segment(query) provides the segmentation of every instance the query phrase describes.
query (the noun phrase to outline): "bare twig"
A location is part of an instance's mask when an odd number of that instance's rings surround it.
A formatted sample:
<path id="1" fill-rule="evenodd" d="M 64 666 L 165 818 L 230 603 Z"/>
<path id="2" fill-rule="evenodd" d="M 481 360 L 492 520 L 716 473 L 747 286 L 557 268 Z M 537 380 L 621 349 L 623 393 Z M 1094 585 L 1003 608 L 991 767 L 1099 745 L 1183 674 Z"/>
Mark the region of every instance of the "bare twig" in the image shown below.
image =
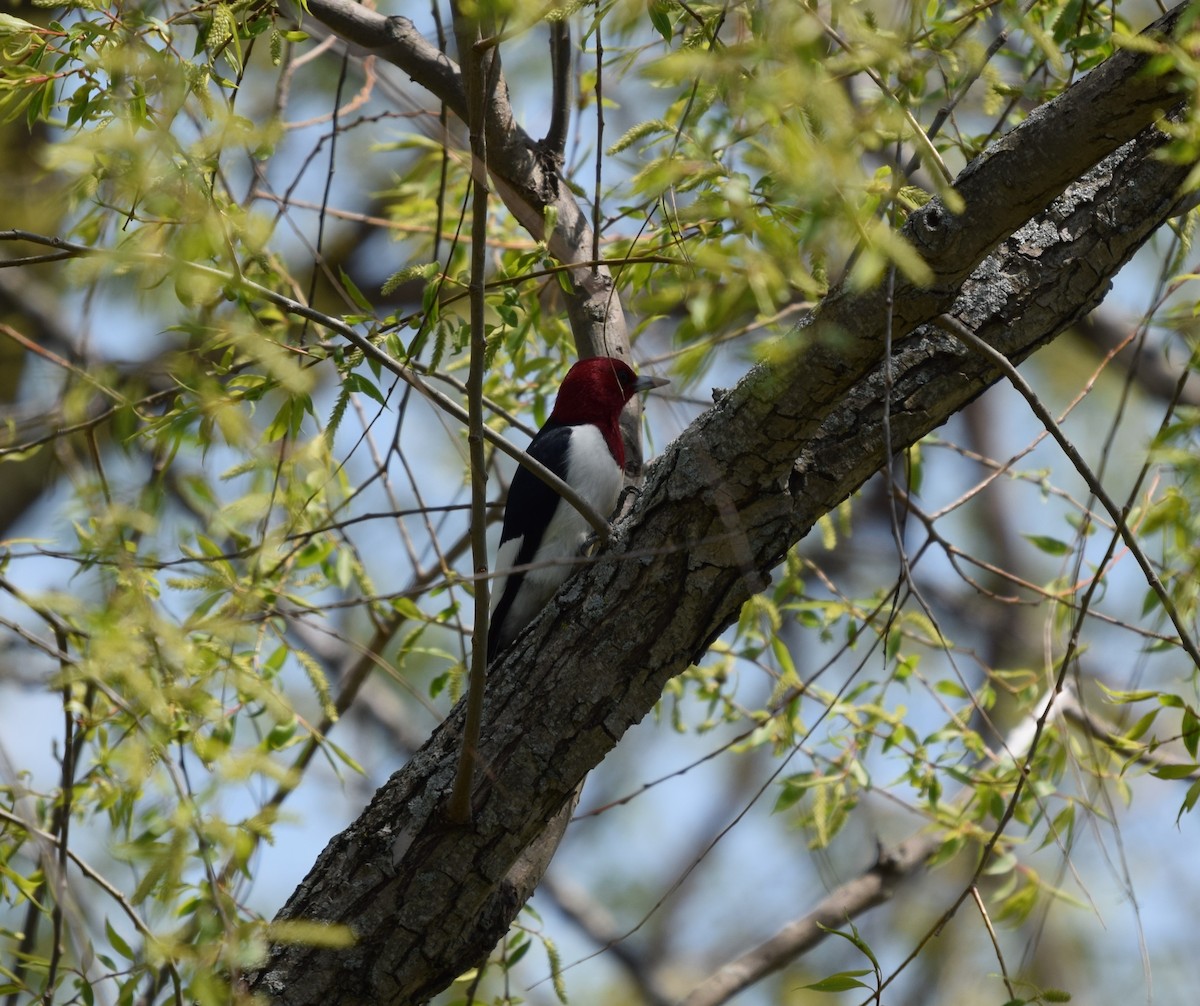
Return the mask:
<path id="1" fill-rule="evenodd" d="M 941 846 L 943 837 L 937 832 L 918 832 L 891 849 L 881 849 L 875 863 L 861 874 L 834 889 L 804 916 L 789 923 L 767 941 L 723 966 L 692 991 L 682 1002 L 681 1006 L 720 1006 L 738 993 L 817 945 L 833 930 L 872 908 L 891 900 L 900 882 L 914 875 Z M 1044 700 L 1009 732 L 1005 745 L 1016 761 L 1029 750 L 1036 738 L 1039 725 L 1058 709 L 1062 693 L 1048 692 Z M 968 786 L 958 799 L 969 799 L 975 792 Z"/>
<path id="2" fill-rule="evenodd" d="M 1061 710 L 1064 717 L 1116 753 L 1153 769 L 1173 769 L 1171 778 L 1189 782 L 1200 780 L 1200 769 L 1193 768 L 1193 762 L 1179 758 L 1160 748 L 1132 742 L 1123 737 L 1118 728 L 1085 708 L 1071 689 L 1065 689 L 1061 701 Z M 1181 775 L 1174 772 L 1191 768 L 1187 774 Z"/>
<path id="3" fill-rule="evenodd" d="M 977 886 L 973 884 L 969 890 L 978 909 L 993 946 L 998 963 L 1000 967 L 1003 980 L 1010 999 L 1016 1000 L 1016 993 L 1009 977 L 1008 971 L 997 935 Z"/>
<path id="4" fill-rule="evenodd" d="M 1051 414 L 1009 360 L 951 315 L 943 314 L 934 320 L 939 326 L 991 361 L 1005 376 L 1026 401 L 1108 514 L 1121 537 L 1140 567 L 1147 583 L 1155 593 L 1179 635 L 1179 642 L 1200 671 L 1200 652 L 1175 604 L 1126 521 L 1126 509 L 1118 506 L 1074 446 L 1065 436 Z"/>
<path id="5" fill-rule="evenodd" d="M 63 912 L 67 893 L 66 872 L 69 855 L 69 836 L 75 779 L 77 747 L 74 734 L 75 722 L 74 713 L 71 707 L 73 686 L 68 678 L 62 689 L 64 736 L 61 772 L 61 803 L 56 816 L 59 855 L 57 879 L 58 889 L 54 891 L 54 907 L 52 911 L 53 940 L 45 987 L 46 1002 L 53 1002 L 58 969 L 64 949 L 63 940 Z M 55 628 L 58 649 L 65 654 L 69 651 L 69 642 L 64 628 Z M 61 669 L 65 673 L 68 669 L 64 658 Z"/>
<path id="6" fill-rule="evenodd" d="M 893 849 L 881 853 L 876 863 L 861 875 L 837 887 L 804 916 L 789 923 L 767 941 L 723 966 L 684 998 L 681 1006 L 718 1006 L 824 940 L 831 929 L 844 926 L 847 921 L 892 898 L 899 882 L 916 873 L 940 845 L 942 839 L 932 834 L 919 834 L 908 839 Z"/>
<path id="7" fill-rule="evenodd" d="M 568 296 L 567 310 L 579 356 L 614 355 L 630 360 L 631 352 L 622 306 L 613 292 L 613 283 L 607 267 L 587 268 L 582 263 L 591 260 L 592 227 L 550 158 L 538 157 L 539 144 L 518 125 L 507 99 L 507 90 L 499 76 L 487 99 L 486 121 L 489 167 L 498 194 L 517 221 L 538 240 L 545 240 L 552 254 L 571 269 L 572 289 Z M 401 16 L 386 17 L 352 0 L 308 0 L 306 10 L 346 40 L 370 50 L 386 62 L 396 65 L 466 122 L 467 100 L 460 67 L 421 35 L 410 20 Z M 554 228 L 546 233 L 547 208 L 553 208 Z"/>
<path id="8" fill-rule="evenodd" d="M 203 264 L 150 253 L 127 252 L 126 258 L 160 263 L 166 261 L 173 267 L 193 270 L 213 277 L 306 319 L 311 320 L 348 341 L 367 356 L 398 376 L 434 405 L 464 425 L 469 423 L 469 413 L 454 400 L 430 387 L 415 370 L 396 361 L 356 329 L 337 318 L 315 309 L 299 301 L 240 276 Z M 579 511 L 603 542 L 609 536 L 609 525 L 606 516 L 600 514 L 568 484 L 536 460 L 485 425 L 483 433 L 490 442 L 531 472 Z M 63 248 L 78 256 L 104 256 L 112 254 L 107 250 L 21 230 L 0 230 L 0 241 L 24 241 Z M 55 439 L 65 431 L 60 430 L 48 436 L 47 440 Z M 0 448 L 0 457 L 8 449 Z M 36 442 L 22 447 L 36 446 Z"/>
<path id="9" fill-rule="evenodd" d="M 485 303 L 486 236 L 488 207 L 487 172 L 488 154 L 485 121 L 488 93 L 499 58 L 497 47 L 478 45 L 484 33 L 491 37 L 492 28 L 466 18 L 457 4 L 454 5 L 454 25 L 460 51 L 467 60 L 468 123 L 473 161 L 480 167 L 473 175 L 472 196 L 473 205 L 470 289 L 470 364 L 468 380 L 468 436 L 471 482 L 471 545 L 473 569 L 477 578 L 474 596 L 474 637 L 471 653 L 466 717 L 456 775 L 448 806 L 449 820 L 459 824 L 466 824 L 471 818 L 471 788 L 481 722 L 487 667 L 487 646 L 489 612 L 487 524 L 487 474 L 484 448 L 483 387 L 486 354 Z"/>
<path id="10" fill-rule="evenodd" d="M 624 966 L 648 1006 L 667 1006 L 675 1001 L 668 993 L 650 961 L 624 938 L 625 932 L 611 915 L 582 888 L 566 879 L 547 873 L 538 888 L 539 896 L 544 895 L 597 945 L 601 946 Z"/>

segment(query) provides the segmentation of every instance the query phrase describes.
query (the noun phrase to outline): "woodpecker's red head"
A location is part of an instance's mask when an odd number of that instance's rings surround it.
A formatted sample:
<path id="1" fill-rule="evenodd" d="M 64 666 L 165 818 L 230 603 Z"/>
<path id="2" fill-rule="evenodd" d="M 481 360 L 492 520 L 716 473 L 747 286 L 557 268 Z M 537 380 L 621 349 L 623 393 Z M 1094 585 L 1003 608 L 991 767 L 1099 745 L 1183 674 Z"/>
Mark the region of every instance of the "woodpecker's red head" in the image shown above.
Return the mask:
<path id="1" fill-rule="evenodd" d="M 635 395 L 669 383 L 668 379 L 637 376 L 626 363 L 616 358 L 598 357 L 578 361 L 569 370 L 561 385 L 550 417 L 551 421 L 564 425 L 594 424 L 601 429 L 619 466 L 624 467 L 624 451 L 618 424 L 620 414 L 626 403 Z"/>

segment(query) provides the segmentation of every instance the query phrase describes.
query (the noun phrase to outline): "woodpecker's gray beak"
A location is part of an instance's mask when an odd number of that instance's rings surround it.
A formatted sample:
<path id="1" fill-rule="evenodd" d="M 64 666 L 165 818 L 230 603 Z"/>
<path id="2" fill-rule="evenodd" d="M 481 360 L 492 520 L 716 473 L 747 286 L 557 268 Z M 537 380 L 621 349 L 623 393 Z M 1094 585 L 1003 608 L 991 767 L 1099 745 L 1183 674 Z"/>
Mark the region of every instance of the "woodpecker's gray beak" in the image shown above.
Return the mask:
<path id="1" fill-rule="evenodd" d="M 646 392 L 670 384 L 670 380 L 666 378 L 649 376 L 639 376 L 634 383 L 634 387 L 635 393 Z"/>

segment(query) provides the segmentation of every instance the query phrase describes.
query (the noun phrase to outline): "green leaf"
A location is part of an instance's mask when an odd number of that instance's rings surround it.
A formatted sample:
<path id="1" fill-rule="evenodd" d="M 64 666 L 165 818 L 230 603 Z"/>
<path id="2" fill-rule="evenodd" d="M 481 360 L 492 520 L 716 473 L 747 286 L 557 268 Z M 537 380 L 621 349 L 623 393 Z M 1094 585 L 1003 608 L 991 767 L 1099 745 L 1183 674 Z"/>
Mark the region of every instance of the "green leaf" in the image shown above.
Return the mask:
<path id="1" fill-rule="evenodd" d="M 670 4 L 661 0 L 651 0 L 648 6 L 648 14 L 652 25 L 667 43 L 671 41 L 673 33 L 673 28 L 670 17 Z"/>
<path id="2" fill-rule="evenodd" d="M 135 961 L 135 954 L 127 943 L 116 931 L 107 917 L 104 924 L 106 937 L 115 952 L 127 960 L 131 961 Z"/>
<path id="3" fill-rule="evenodd" d="M 872 964 L 877 971 L 880 967 L 878 960 L 868 944 L 863 940 L 859 931 L 851 921 L 849 925 L 850 932 L 823 926 L 819 927 L 831 935 L 839 937 L 849 942 L 865 956 Z M 842 974 L 860 975 L 872 973 L 868 970 L 842 972 Z"/>
<path id="4" fill-rule="evenodd" d="M 6 39 L 18 35 L 31 34 L 35 35 L 40 33 L 42 29 L 38 26 L 10 14 L 0 12 L 0 39 Z"/>
<path id="5" fill-rule="evenodd" d="M 1190 778 L 1200 772 L 1200 765 L 1193 763 L 1191 764 L 1169 765 L 1158 766 L 1153 769 L 1151 774 L 1158 778 L 1166 780 L 1174 780 Z"/>
<path id="6" fill-rule="evenodd" d="M 1073 546 L 1058 539 L 1049 536 L 1041 535 L 1026 534 L 1022 536 L 1041 551 L 1047 554 L 1055 556 L 1063 556 L 1072 554 L 1074 550 Z"/>
<path id="7" fill-rule="evenodd" d="M 1183 712 L 1181 731 L 1184 745 L 1189 754 L 1193 759 L 1197 758 L 1198 743 L 1200 743 L 1200 722 L 1194 709 L 1189 704 Z"/>
<path id="8" fill-rule="evenodd" d="M 1126 740 L 1133 741 L 1140 739 L 1153 724 L 1161 710 L 1157 708 L 1151 710 L 1138 719 L 1123 735 Z"/>
<path id="9" fill-rule="evenodd" d="M 1176 820 L 1177 826 L 1183 814 L 1192 811 L 1198 799 L 1200 799 L 1200 779 L 1190 786 L 1185 796 Z"/>
<path id="10" fill-rule="evenodd" d="M 772 651 L 781 672 L 781 679 L 784 684 L 799 686 L 801 682 L 787 645 L 781 636 L 777 634 L 772 634 L 770 642 Z"/>
<path id="11" fill-rule="evenodd" d="M 505 962 L 505 967 L 510 968 L 520 961 L 526 954 L 532 945 L 532 941 L 526 940 L 506 955 Z"/>
<path id="12" fill-rule="evenodd" d="M 935 686 L 936 691 L 944 695 L 955 698 L 964 699 L 969 698 L 969 693 L 959 682 L 948 679 L 938 680 Z"/>
<path id="13" fill-rule="evenodd" d="M 286 721 L 277 723 L 273 726 L 264 739 L 265 746 L 269 750 L 279 750 L 289 745 L 295 736 L 298 723 L 294 717 Z"/>
<path id="14" fill-rule="evenodd" d="M 339 268 L 339 279 L 354 304 L 369 315 L 374 315 L 374 306 L 351 279 L 344 269 Z"/>
<path id="15" fill-rule="evenodd" d="M 385 407 L 387 406 L 387 399 L 382 390 L 359 373 L 348 373 L 343 380 L 344 386 L 351 392 L 361 392 Z"/>
<path id="16" fill-rule="evenodd" d="M 359 775 L 366 775 L 365 771 L 360 763 L 352 757 L 349 753 L 339 746 L 328 739 L 324 738 L 321 745 L 322 749 L 327 755 L 331 753 L 343 764 L 352 771 Z"/>
<path id="17" fill-rule="evenodd" d="M 1153 690 L 1125 691 L 1115 690 L 1106 686 L 1103 681 L 1096 680 L 1095 684 L 1115 703 L 1124 704 L 1160 698 L 1160 692 Z"/>
<path id="18" fill-rule="evenodd" d="M 817 982 L 805 985 L 800 987 L 822 992 L 841 992 L 859 988 L 866 989 L 871 987 L 860 981 L 855 976 L 867 975 L 872 973 L 871 969 L 861 969 L 838 973 L 827 977 Z"/>

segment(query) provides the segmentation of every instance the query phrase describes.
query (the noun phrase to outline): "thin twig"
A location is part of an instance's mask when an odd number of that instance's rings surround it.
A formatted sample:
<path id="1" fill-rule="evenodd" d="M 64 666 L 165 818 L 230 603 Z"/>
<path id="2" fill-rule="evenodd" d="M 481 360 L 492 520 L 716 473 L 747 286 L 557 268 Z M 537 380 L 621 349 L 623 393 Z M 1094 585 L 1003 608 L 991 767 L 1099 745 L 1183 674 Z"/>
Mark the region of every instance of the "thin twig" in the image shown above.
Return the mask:
<path id="1" fill-rule="evenodd" d="M 472 173 L 472 201 L 473 205 L 470 288 L 470 360 L 468 380 L 468 440 L 471 481 L 471 544 L 473 569 L 478 578 L 474 596 L 474 636 L 471 654 L 465 723 L 456 775 L 447 810 L 450 820 L 463 825 L 471 819 L 471 789 L 481 724 L 487 669 L 487 645 L 489 607 L 487 538 L 486 459 L 484 446 L 483 389 L 486 349 L 485 315 L 486 307 L 484 281 L 487 251 L 485 241 L 488 213 L 486 115 L 489 87 L 498 54 L 497 47 L 477 45 L 485 26 L 478 22 L 468 24 L 456 4 L 454 11 L 455 30 L 464 59 L 468 100 L 468 121 L 472 156 L 479 170 Z"/>
<path id="2" fill-rule="evenodd" d="M 446 195 L 448 186 L 451 155 L 451 147 L 448 121 L 448 108 L 445 100 L 440 100 L 438 118 L 440 146 L 440 158 L 436 216 L 433 234 L 432 260 L 438 262 L 444 222 Z M 447 50 L 447 38 L 441 15 L 440 5 L 436 0 L 432 0 L 430 7 L 436 30 L 438 51 L 445 54 Z"/>
<path id="3" fill-rule="evenodd" d="M 1065 436 L 1056 422 L 1031 388 L 1007 358 L 952 316 L 944 314 L 933 320 L 936 324 L 993 362 L 1022 396 L 1073 465 L 1092 493 L 1108 513 L 1121 537 L 1139 565 L 1148 584 L 1155 593 L 1179 635 L 1179 643 L 1192 659 L 1196 667 L 1200 671 L 1200 650 L 1192 639 L 1174 603 L 1125 520 L 1127 508 L 1118 507 L 1074 446 Z"/>
<path id="4" fill-rule="evenodd" d="M 682 1006 L 719 1006 L 764 977 L 810 950 L 825 939 L 831 930 L 893 898 L 900 883 L 914 875 L 942 845 L 946 835 L 930 831 L 919 831 L 894 847 L 881 848 L 873 865 L 831 891 L 805 915 L 790 922 L 768 940 L 722 966 L 693 989 L 682 1001 Z M 1019 757 L 1035 728 L 1057 709 L 1062 693 L 1048 692 L 1044 700 L 1009 732 L 1005 746 Z M 965 787 L 958 800 L 968 800 L 974 795 L 974 788 Z M 890 982 L 891 978 L 881 984 L 871 998 L 875 998 Z"/>
<path id="5" fill-rule="evenodd" d="M 995 36 L 978 63 L 965 78 L 954 95 L 938 111 L 928 129 L 924 134 L 930 146 L 954 110 L 982 74 L 986 66 L 1007 41 L 1009 33 L 1006 28 Z M 918 150 L 904 167 L 905 176 L 911 176 L 921 164 L 921 154 Z M 1028 13 L 1036 0 L 1026 0 L 1021 9 L 1022 14 Z M 954 42 L 970 28 L 969 24 L 960 35 L 955 37 Z M 999 120 L 1003 121 L 1004 115 Z"/>
<path id="6" fill-rule="evenodd" d="M 58 830 L 59 867 L 52 914 L 53 937 L 44 995 L 47 1004 L 53 1001 L 58 969 L 64 949 L 63 942 L 63 907 L 67 892 L 66 871 L 69 854 L 69 837 L 77 751 L 74 735 L 75 724 L 71 704 L 73 686 L 68 677 L 62 687 L 64 734 L 61 779 L 61 797 L 60 812 L 56 815 Z M 68 637 L 63 627 L 57 626 L 55 630 L 58 648 L 64 655 L 68 653 Z M 65 676 L 68 669 L 65 657 L 60 667 Z"/>
<path id="7" fill-rule="evenodd" d="M 1177 757 L 1159 747 L 1136 743 L 1123 736 L 1118 728 L 1084 707 L 1077 697 L 1069 688 L 1063 694 L 1061 705 L 1062 714 L 1069 721 L 1122 757 L 1131 759 L 1154 770 L 1170 769 L 1171 779 L 1189 782 L 1200 780 L 1200 768 L 1196 768 L 1194 762 Z"/>
<path id="8" fill-rule="evenodd" d="M 1048 718 L 1058 707 L 1066 688 L 1066 676 L 1075 656 L 1084 619 L 1100 582 L 1097 577 L 1088 587 L 1078 612 L 1052 688 L 1048 695 L 1045 707 L 1037 717 L 1027 749 L 1019 768 L 1013 792 L 983 849 L 969 884 L 921 938 L 907 957 L 898 964 L 883 985 L 888 986 L 918 957 L 925 947 L 958 911 L 985 870 L 995 849 L 1013 817 L 1030 777 L 1030 770 Z M 1009 360 L 951 315 L 943 314 L 932 320 L 940 327 L 965 343 L 994 364 L 1024 398 L 1110 515 L 1121 539 L 1125 541 L 1152 587 L 1163 589 L 1124 518 L 1126 511 L 1118 509 L 1077 451 L 1062 433 L 1059 426 Z M 1181 636 L 1180 642 L 1200 667 L 1200 654 L 1195 654 L 1195 646 L 1184 632 L 1173 605 L 1163 592 L 1159 594 Z M 1099 568 L 1107 567 L 1119 537 L 1113 536 Z"/>
<path id="9" fill-rule="evenodd" d="M 189 269 L 244 291 L 298 316 L 312 321 L 337 334 L 360 350 L 368 357 L 398 376 L 439 409 L 465 425 L 469 423 L 468 411 L 447 396 L 430 387 L 415 370 L 398 362 L 353 327 L 335 317 L 237 274 L 199 263 L 153 253 L 127 251 L 122 254 L 128 260 L 170 264 L 174 268 Z M 524 467 L 577 510 L 588 522 L 601 542 L 608 541 L 610 527 L 606 516 L 602 515 L 568 484 L 536 460 L 485 425 L 484 436 L 493 444 Z M 110 251 L 23 230 L 10 229 L 0 231 L 0 241 L 20 240 L 68 250 L 79 256 L 109 256 Z M 60 430 L 47 436 L 46 440 L 56 439 L 64 431 Z M 7 450 L 0 448 L 1 457 Z"/>
<path id="10" fill-rule="evenodd" d="M 329 200 L 336 169 L 337 144 L 340 131 L 339 115 L 343 89 L 346 81 L 349 65 L 349 52 L 343 52 L 333 102 L 333 110 L 329 138 L 329 152 L 328 163 L 320 206 L 317 216 L 317 231 L 315 239 L 315 257 L 309 283 L 307 298 L 310 303 L 315 301 L 318 281 L 325 258 L 323 250 Z M 303 343 L 308 327 L 306 322 L 305 328 L 300 335 L 299 341 Z"/>
<path id="11" fill-rule="evenodd" d="M 976 885 L 972 884 L 970 891 L 978 909 L 992 943 L 1006 989 L 1011 1000 L 1017 999 L 1015 990 L 1009 977 L 1007 968 L 997 935 L 991 921 L 985 905 Z"/>

